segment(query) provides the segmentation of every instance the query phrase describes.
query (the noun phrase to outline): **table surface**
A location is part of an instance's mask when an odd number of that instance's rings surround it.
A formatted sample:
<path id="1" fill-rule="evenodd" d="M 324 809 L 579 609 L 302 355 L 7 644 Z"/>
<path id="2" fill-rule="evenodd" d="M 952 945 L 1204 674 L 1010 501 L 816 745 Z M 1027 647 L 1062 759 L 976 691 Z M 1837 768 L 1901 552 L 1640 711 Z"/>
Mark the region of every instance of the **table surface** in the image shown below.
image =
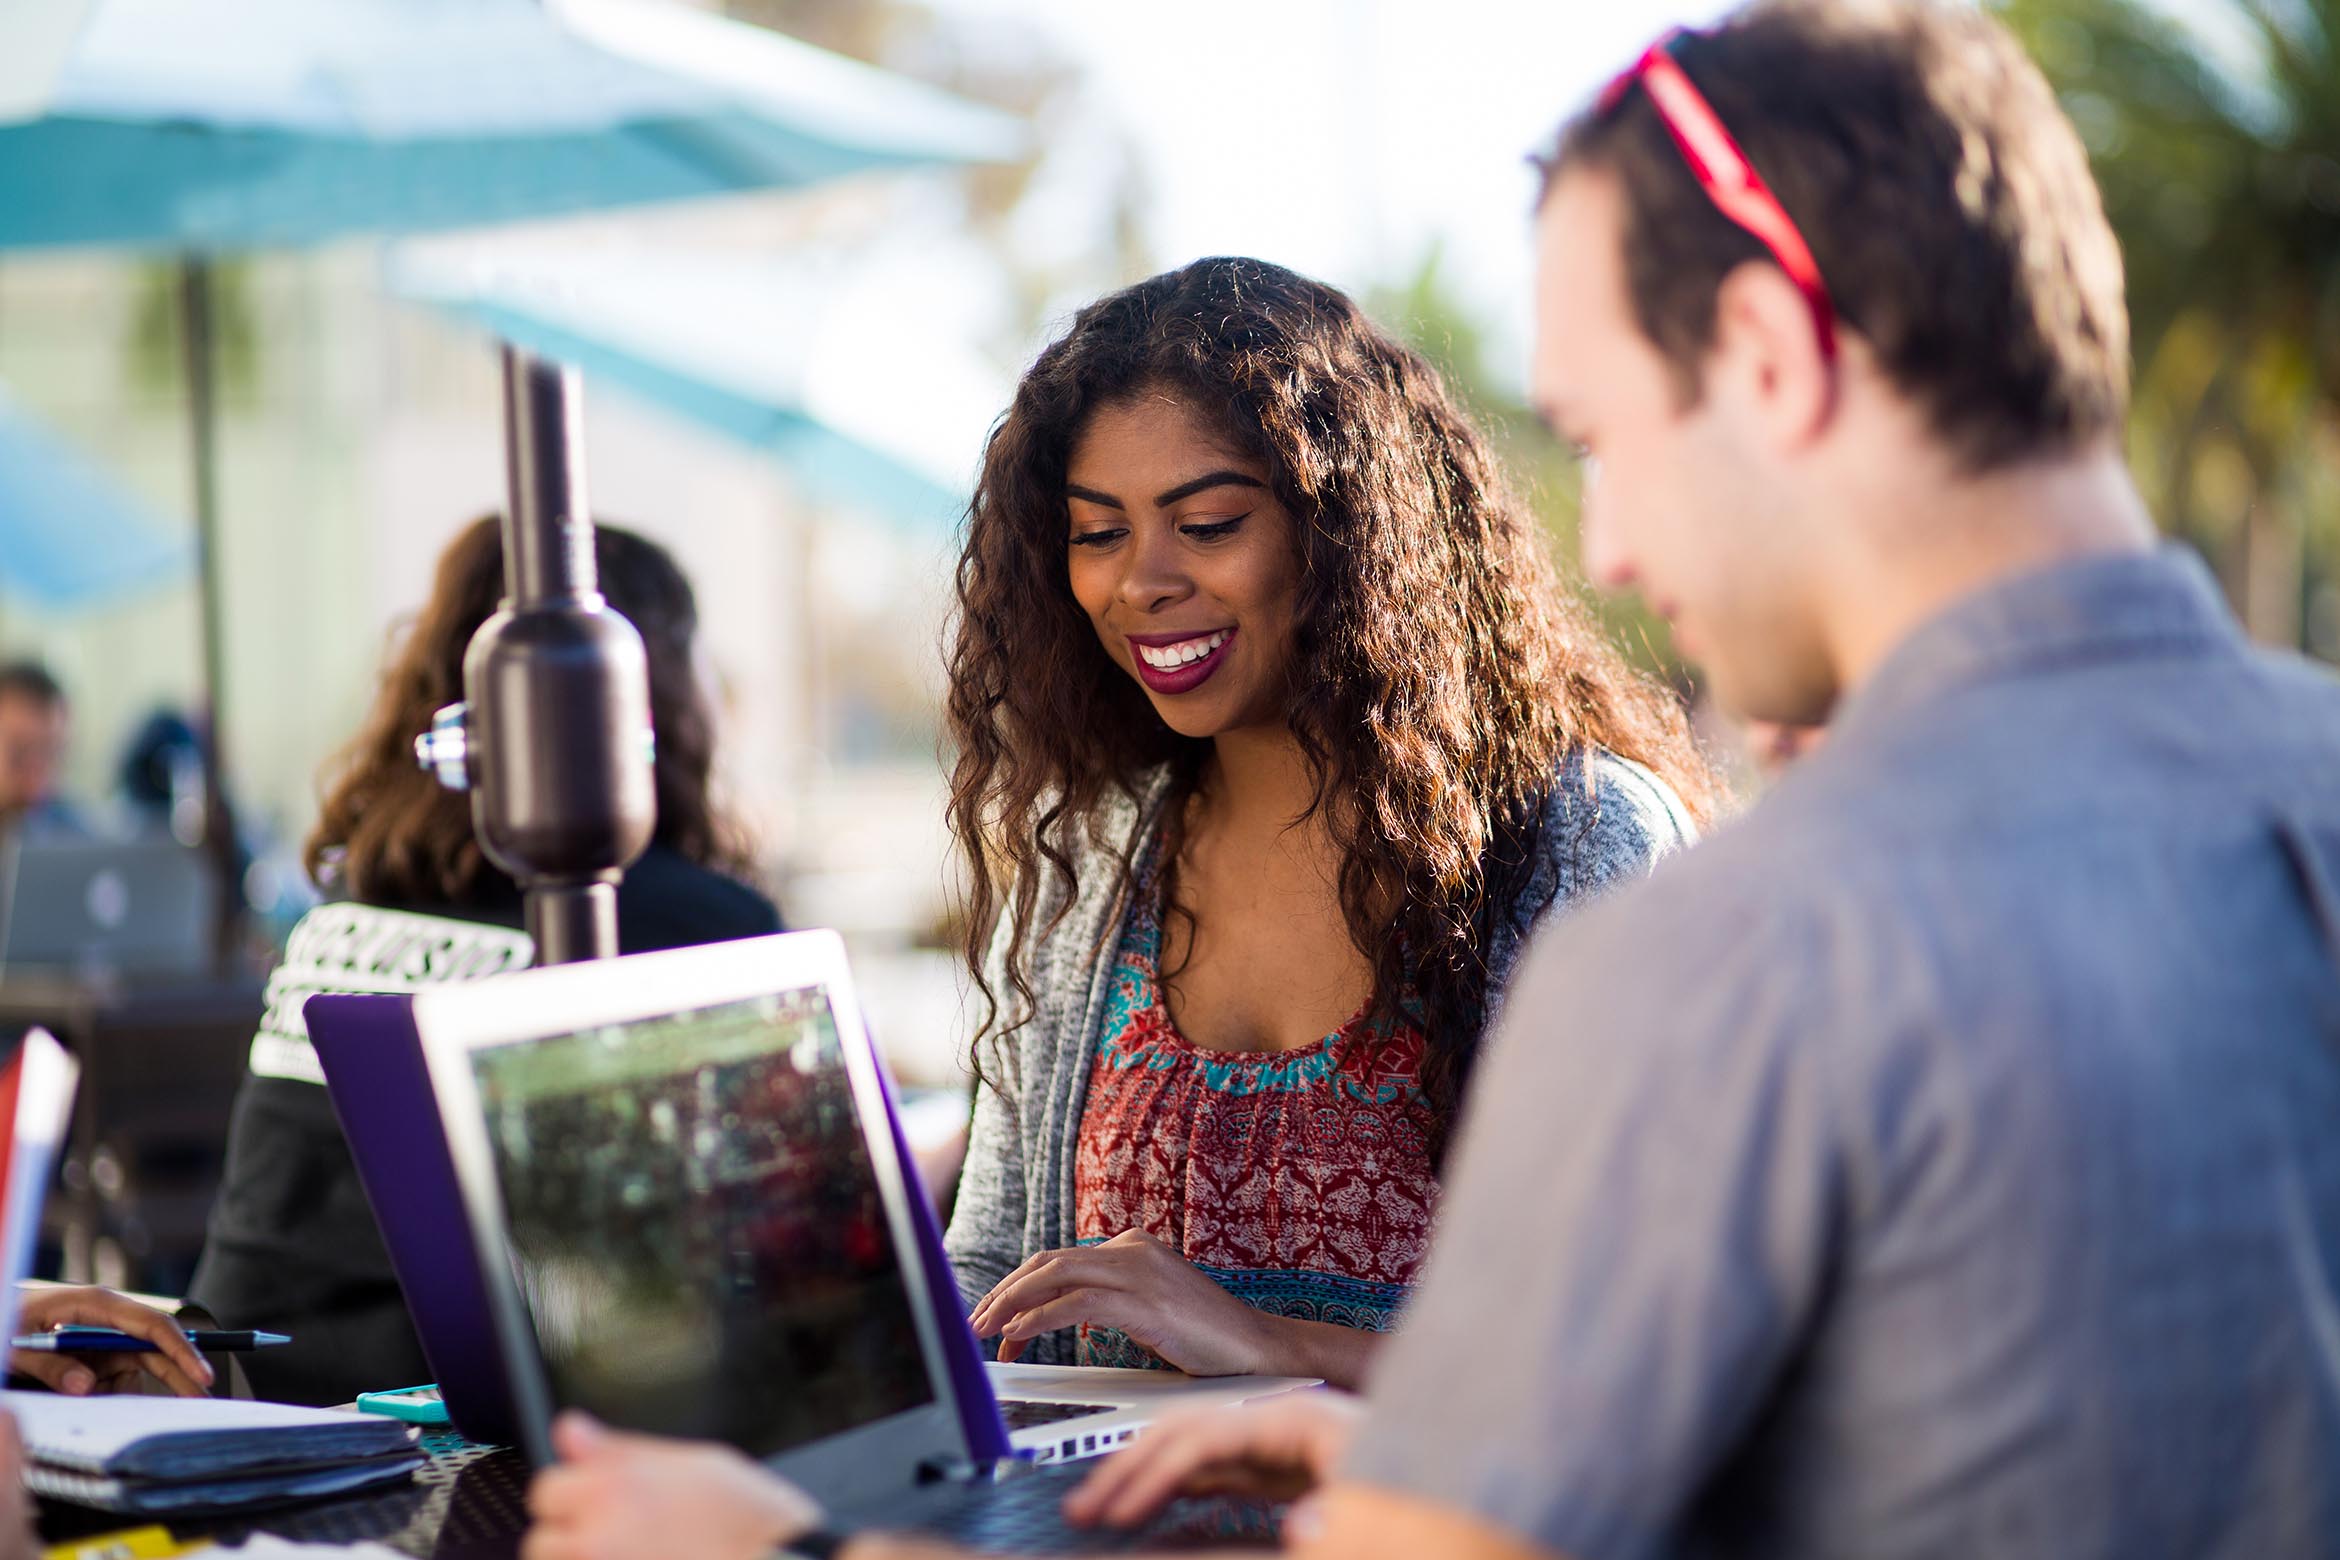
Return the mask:
<path id="1" fill-rule="evenodd" d="M 324 1546 L 373 1542 L 421 1560 L 514 1560 L 526 1527 L 527 1462 L 518 1450 L 472 1444 L 450 1429 L 426 1433 L 422 1445 L 430 1457 L 408 1485 L 241 1516 L 168 1525 L 175 1539 L 209 1538 L 230 1546 L 255 1532 Z M 1006 1548 L 1093 1554 L 1133 1549 L 1173 1551 L 1276 1547 L 1284 1507 L 1278 1501 L 1236 1497 L 1191 1497 L 1174 1502 L 1156 1521 L 1137 1531 L 1075 1534 L 1062 1529 L 1033 1544 L 1029 1532 L 1008 1536 Z M 38 1525 L 43 1543 L 58 1544 L 152 1524 L 43 1500 Z M 980 1552 L 996 1552 L 1002 1544 L 978 1530 L 961 1532 Z M 1033 1476 L 1051 1480 L 1075 1471 L 1060 1464 Z M 222 1548 L 219 1560 L 232 1560 L 234 1549 Z"/>

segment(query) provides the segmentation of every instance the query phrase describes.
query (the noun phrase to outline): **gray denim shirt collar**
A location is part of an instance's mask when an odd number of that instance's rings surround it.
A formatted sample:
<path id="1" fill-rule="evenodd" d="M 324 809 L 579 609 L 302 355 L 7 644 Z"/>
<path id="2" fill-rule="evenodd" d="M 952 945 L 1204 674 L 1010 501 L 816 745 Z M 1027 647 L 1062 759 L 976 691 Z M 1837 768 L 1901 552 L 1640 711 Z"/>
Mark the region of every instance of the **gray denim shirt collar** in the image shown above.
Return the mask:
<path id="1" fill-rule="evenodd" d="M 2212 576 L 2194 552 L 2165 545 L 2148 552 L 2095 555 L 2039 569 L 1965 597 L 1912 631 L 1863 683 L 1841 701 L 1831 721 L 1832 738 L 1886 722 L 1972 684 L 2027 671 L 2236 641 L 2240 634 Z"/>

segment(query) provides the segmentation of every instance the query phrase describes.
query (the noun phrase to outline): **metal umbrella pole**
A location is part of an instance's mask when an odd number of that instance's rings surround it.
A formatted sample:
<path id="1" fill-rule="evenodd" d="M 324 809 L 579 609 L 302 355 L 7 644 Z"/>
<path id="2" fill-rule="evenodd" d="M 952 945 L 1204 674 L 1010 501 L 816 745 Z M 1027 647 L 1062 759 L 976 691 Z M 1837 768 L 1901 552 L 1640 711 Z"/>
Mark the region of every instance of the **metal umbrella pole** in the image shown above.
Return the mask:
<path id="1" fill-rule="evenodd" d="M 224 972 L 231 967 L 242 933 L 245 896 L 238 870 L 237 842 L 225 792 L 223 750 L 228 732 L 217 471 L 216 353 L 212 309 L 212 264 L 206 256 L 189 256 L 179 267 L 196 533 L 204 718 L 208 737 L 198 745 L 205 798 L 201 835 L 216 878 L 212 925 L 213 967 Z"/>
<path id="2" fill-rule="evenodd" d="M 466 703 L 444 709 L 416 752 L 449 785 L 470 790 L 475 831 L 488 858 L 520 884 L 539 964 L 557 964 L 617 954 L 616 894 L 623 872 L 647 847 L 657 822 L 646 654 L 637 631 L 599 594 L 593 528 L 585 487 L 578 375 L 507 347 L 503 353 L 509 497 L 502 523 L 506 596 L 472 640 L 464 662 Z"/>

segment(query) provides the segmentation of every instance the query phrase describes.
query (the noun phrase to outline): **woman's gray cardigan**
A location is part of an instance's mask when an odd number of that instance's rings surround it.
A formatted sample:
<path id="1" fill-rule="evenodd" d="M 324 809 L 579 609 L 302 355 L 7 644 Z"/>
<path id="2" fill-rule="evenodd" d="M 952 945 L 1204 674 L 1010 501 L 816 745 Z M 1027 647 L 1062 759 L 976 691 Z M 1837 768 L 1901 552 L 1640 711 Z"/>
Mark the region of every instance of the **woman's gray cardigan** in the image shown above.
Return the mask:
<path id="1" fill-rule="evenodd" d="M 990 1083 L 978 1087 L 967 1157 L 946 1245 L 965 1303 L 971 1305 L 1031 1254 L 1073 1244 L 1075 1151 L 1096 1042 L 1126 910 L 1126 890 L 1115 890 L 1114 857 L 1083 837 L 1071 856 L 1075 882 L 1070 908 L 1047 935 L 1038 935 L 1065 899 L 1053 872 L 1043 880 L 1024 963 L 1038 1004 L 1031 1020 L 984 1057 Z M 1647 769 L 1603 752 L 1590 761 L 1594 783 L 1588 797 L 1580 759 L 1564 762 L 1548 799 L 1540 860 L 1510 914 L 1499 923 L 1486 950 L 1491 1012 L 1529 931 L 1548 910 L 1580 901 L 1616 880 L 1639 876 L 1694 835 L 1679 798 Z M 1097 836 L 1119 846 L 1154 830 L 1168 782 L 1167 771 L 1155 775 L 1134 802 L 1115 797 L 1108 805 Z M 1035 1339 L 1024 1359 L 1036 1363 L 1070 1363 L 1073 1334 L 1068 1330 Z M 1004 979 L 1007 919 L 986 960 L 986 976 L 1004 1004 L 1012 999 Z"/>

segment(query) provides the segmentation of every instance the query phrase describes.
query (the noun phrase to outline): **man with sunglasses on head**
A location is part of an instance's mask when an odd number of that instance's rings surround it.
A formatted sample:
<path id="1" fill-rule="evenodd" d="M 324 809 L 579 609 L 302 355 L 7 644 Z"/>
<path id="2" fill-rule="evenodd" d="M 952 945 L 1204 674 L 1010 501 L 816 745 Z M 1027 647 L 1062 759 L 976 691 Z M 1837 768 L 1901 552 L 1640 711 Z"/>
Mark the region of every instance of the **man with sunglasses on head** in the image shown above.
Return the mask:
<path id="1" fill-rule="evenodd" d="M 1361 1404 L 1321 1395 L 1159 1426 L 1072 1498 L 1078 1520 L 1134 1521 L 1181 1487 L 1314 1485 L 1286 1530 L 1291 1548 L 1318 1557 L 2261 1556 L 2340 1554 L 2340 685 L 2298 662 L 2249 647 L 2197 561 L 2162 549 L 2121 461 L 2128 353 L 2120 258 L 2077 139 L 2037 72 L 1994 20 L 1965 4 L 1783 2 L 1656 46 L 1559 136 L 1539 206 L 1538 400 L 1589 460 L 1582 529 L 1589 572 L 1651 599 L 1738 714 L 1832 731 L 1743 821 L 1558 930 L 1529 956 L 1473 1090 L 1426 1281 Z M 531 1560 L 652 1546 L 732 1476 L 738 1553 L 772 1541 L 862 1560 L 933 1553 L 917 1542 L 805 1534 L 818 1515 L 719 1454 L 581 1434 L 576 1464 L 541 1483 Z"/>

